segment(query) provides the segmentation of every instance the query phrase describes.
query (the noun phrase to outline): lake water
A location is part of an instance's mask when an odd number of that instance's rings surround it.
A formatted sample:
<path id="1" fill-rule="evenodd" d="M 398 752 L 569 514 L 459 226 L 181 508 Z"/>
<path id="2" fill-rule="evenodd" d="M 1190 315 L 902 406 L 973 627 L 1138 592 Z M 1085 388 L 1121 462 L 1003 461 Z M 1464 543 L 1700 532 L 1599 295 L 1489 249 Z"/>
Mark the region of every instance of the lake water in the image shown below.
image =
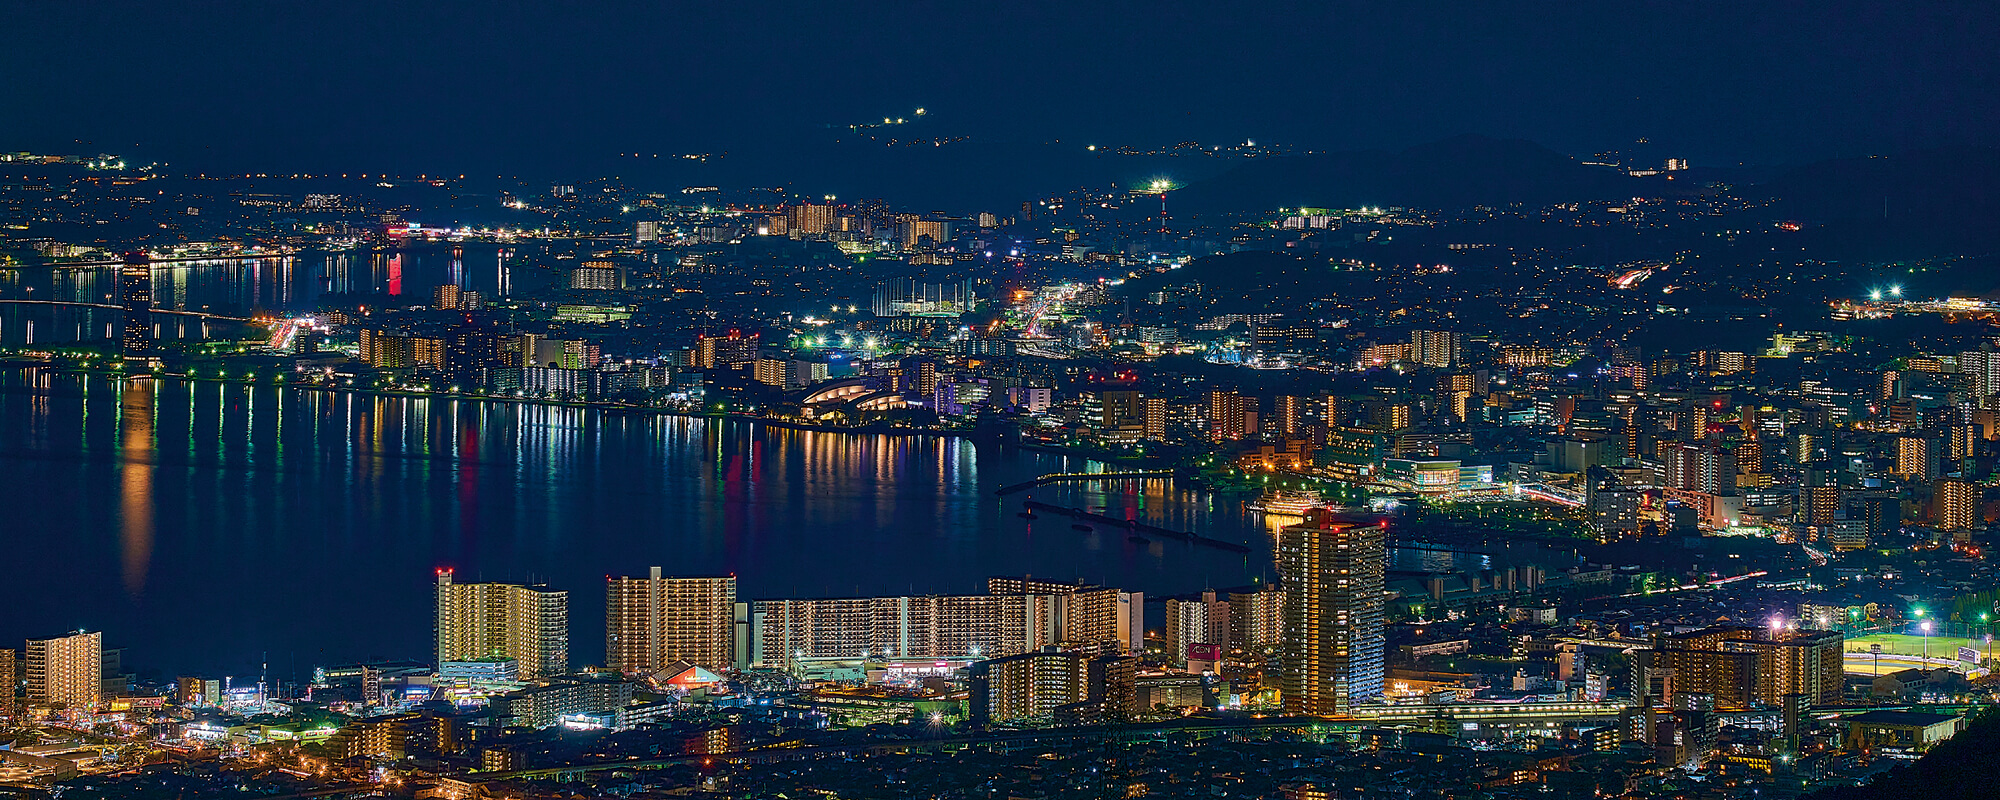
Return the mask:
<path id="1" fill-rule="evenodd" d="M 156 262 L 153 267 L 154 309 L 166 312 L 153 316 L 160 339 L 234 338 L 242 329 L 223 320 L 204 328 L 201 314 L 243 318 L 262 313 L 311 311 L 328 295 L 357 302 L 403 305 L 429 303 L 434 287 L 449 282 L 493 299 L 548 286 L 563 263 L 553 257 L 566 246 L 535 243 L 512 245 L 469 243 L 462 245 L 422 244 L 399 250 L 362 250 L 332 253 L 312 251 L 289 257 Z M 51 346 L 112 338 L 122 312 L 83 304 L 117 304 L 117 266 L 0 269 L 0 346 Z"/>
<path id="2" fill-rule="evenodd" d="M 10 566 L 0 616 L 0 643 L 76 628 L 102 629 L 108 646 L 125 647 L 127 668 L 181 674 L 253 676 L 266 653 L 274 678 L 304 675 L 312 666 L 381 658 L 430 659 L 432 570 L 453 567 L 462 580 L 542 581 L 570 592 L 572 659 L 579 666 L 603 657 L 603 578 L 663 566 L 668 574 L 737 574 L 742 598 L 980 592 L 988 575 L 1023 573 L 1113 585 L 1157 595 L 1239 585 L 1270 576 L 1267 538 L 1235 503 L 1177 489 L 1164 480 L 1058 485 L 998 498 L 995 489 L 1042 474 L 1094 468 L 1082 459 L 942 439 L 795 431 L 741 421 L 607 414 L 596 410 L 480 401 L 385 397 L 213 382 L 135 381 L 24 369 L 0 373 L 0 562 Z M 1251 544 L 1248 556 L 1158 539 L 1142 546 L 1115 532 L 1078 533 L 1064 517 L 1019 520 L 1020 502 L 1031 497 Z"/>

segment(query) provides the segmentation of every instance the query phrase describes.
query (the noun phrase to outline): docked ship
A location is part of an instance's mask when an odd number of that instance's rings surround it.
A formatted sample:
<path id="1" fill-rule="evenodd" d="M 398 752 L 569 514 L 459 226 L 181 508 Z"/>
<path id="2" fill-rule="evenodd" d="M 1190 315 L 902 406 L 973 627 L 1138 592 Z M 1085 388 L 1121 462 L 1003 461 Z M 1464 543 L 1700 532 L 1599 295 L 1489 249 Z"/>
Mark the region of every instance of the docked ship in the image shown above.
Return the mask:
<path id="1" fill-rule="evenodd" d="M 1246 508 L 1263 513 L 1303 517 L 1307 509 L 1323 506 L 1327 504 L 1323 498 L 1317 491 L 1305 490 L 1266 490 L 1262 495 L 1246 504 Z"/>

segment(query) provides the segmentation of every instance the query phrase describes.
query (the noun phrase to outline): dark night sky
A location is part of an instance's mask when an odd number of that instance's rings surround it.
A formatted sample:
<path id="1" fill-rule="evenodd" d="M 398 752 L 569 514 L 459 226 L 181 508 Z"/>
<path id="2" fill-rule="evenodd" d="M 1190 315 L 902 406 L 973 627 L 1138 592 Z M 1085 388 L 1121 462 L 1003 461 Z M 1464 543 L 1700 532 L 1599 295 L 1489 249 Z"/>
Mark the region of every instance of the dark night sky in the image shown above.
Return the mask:
<path id="1" fill-rule="evenodd" d="M 923 135 L 972 135 L 987 142 L 1144 143 L 1252 138 L 1323 148 L 1398 147 L 1463 133 L 1525 138 L 1574 154 L 1618 146 L 1642 135 L 1703 163 L 1771 163 L 1991 141 L 2000 123 L 1994 37 L 2000 4 L 1812 3 L 1404 3 L 880 3 L 342 2 L 0 2 L 0 149 L 96 150 L 189 164 L 264 170 L 368 169 L 532 173 L 598 167 L 622 151 L 770 153 L 828 123 L 843 125 L 928 107 Z"/>

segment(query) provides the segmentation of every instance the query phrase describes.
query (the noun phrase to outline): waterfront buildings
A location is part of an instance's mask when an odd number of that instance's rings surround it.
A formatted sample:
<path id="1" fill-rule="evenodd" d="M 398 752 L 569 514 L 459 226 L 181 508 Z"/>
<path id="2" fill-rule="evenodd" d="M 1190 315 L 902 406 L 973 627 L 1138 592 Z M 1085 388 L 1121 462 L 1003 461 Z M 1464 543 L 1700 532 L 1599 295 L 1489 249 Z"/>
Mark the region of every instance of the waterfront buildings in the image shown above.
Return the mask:
<path id="1" fill-rule="evenodd" d="M 738 617 L 749 632 L 738 645 L 737 665 L 790 667 L 811 659 L 913 658 L 934 659 L 990 658 L 1024 653 L 1056 642 L 1061 625 L 1063 596 L 1043 594 L 978 595 L 766 600 L 738 604 Z"/>
<path id="2" fill-rule="evenodd" d="M 452 569 L 441 569 L 436 572 L 436 663 L 511 660 L 516 663 L 518 678 L 528 681 L 568 672 L 568 592 L 551 590 L 546 587 L 498 583 L 456 583 Z"/>
<path id="3" fill-rule="evenodd" d="M 119 295 L 123 318 L 120 342 L 125 359 L 129 362 L 146 363 L 150 357 L 153 334 L 151 311 L 152 303 L 151 257 L 141 250 L 126 254 L 119 275 Z"/>
<path id="4" fill-rule="evenodd" d="M 1122 651 L 1135 652 L 1144 649 L 1144 593 L 1078 583 L 1067 583 L 1024 576 L 1020 577 L 993 577 L 988 579 L 988 593 L 996 595 L 1056 595 L 1060 597 L 1059 610 L 1060 626 L 1055 635 L 1057 642 L 1067 648 L 1106 653 Z"/>
<path id="5" fill-rule="evenodd" d="M 1343 716 L 1357 705 L 1382 696 L 1385 670 L 1385 610 L 1386 524 L 1378 520 L 1341 519 L 1322 509 L 1310 509 L 1304 522 L 1282 528 L 1279 535 L 1277 566 L 1285 587 L 1282 698 L 1287 713 Z"/>
<path id="6" fill-rule="evenodd" d="M 646 578 L 612 577 L 607 579 L 606 610 L 607 631 L 606 648 L 608 669 L 630 673 L 654 671 L 682 661 L 718 673 L 729 669 L 734 659 L 736 584 L 735 576 L 699 577 L 664 577 L 660 567 L 653 567 Z"/>
<path id="7" fill-rule="evenodd" d="M 1003 657 L 1055 646 L 1087 652 L 1134 652 L 1143 648 L 1143 593 L 1023 577 L 989 579 L 989 594 L 762 600 L 735 604 L 738 636 L 735 665 L 794 668 L 803 661 L 829 659 L 973 659 Z"/>
<path id="8" fill-rule="evenodd" d="M 103 675 L 103 653 L 101 632 L 78 632 L 26 641 L 23 675 L 26 685 L 27 700 L 31 703 L 61 709 L 87 709 L 95 707 L 102 697 Z"/>

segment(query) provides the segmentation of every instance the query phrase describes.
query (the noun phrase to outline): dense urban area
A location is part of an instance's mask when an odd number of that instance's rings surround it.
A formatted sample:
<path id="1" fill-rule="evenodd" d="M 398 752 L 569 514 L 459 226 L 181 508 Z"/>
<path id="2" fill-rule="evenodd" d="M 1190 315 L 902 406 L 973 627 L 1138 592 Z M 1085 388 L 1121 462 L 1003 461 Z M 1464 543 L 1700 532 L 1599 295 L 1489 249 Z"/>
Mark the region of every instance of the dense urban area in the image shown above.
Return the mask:
<path id="1" fill-rule="evenodd" d="M 1212 161 L 1220 177 L 1074 189 L 1001 207 L 946 211 L 787 190 L 395 174 L 204 174 L 102 154 L 0 153 L 0 367 L 15 394 L 88 378 L 143 410 L 168 386 L 256 386 L 284 397 L 413 397 L 467 409 L 535 405 L 611 417 L 672 417 L 869 437 L 934 437 L 1071 456 L 1081 467 L 996 489 L 990 501 L 1047 531 L 1197 558 L 1270 558 L 1274 581 L 1149 593 L 1072 576 L 1000 575 L 974 593 L 760 597 L 738 594 L 738 575 L 687 574 L 670 564 L 603 563 L 603 586 L 476 580 L 450 566 L 388 579 L 434 588 L 435 603 L 376 624 L 435 633 L 428 660 L 329 652 L 305 674 L 199 674 L 132 648 L 104 620 L 42 619 L 43 636 L 0 648 L 0 795 L 29 798 L 408 797 L 459 800 L 619 797 L 1840 798 L 1950 777 L 2000 738 L 1992 660 L 2000 582 L 1991 553 L 2000 426 L 1999 268 L 1952 201 L 1876 197 L 1883 176 L 1951 172 L 1959 155 L 1929 153 L 1762 173 L 1697 165 L 1645 143 L 1571 158 L 1526 143 L 1466 137 L 1372 157 L 1406 179 L 1512 189 L 1398 193 L 1427 203 L 1294 208 L 1268 203 L 1304 165 L 1355 175 L 1340 157 L 1251 142 L 1087 146 L 1092 158 Z M 1048 486 L 1118 490 L 1168 484 L 1244 510 L 1250 529 L 1206 529 L 1049 499 Z M 603 616 L 604 652 L 573 646 L 571 620 Z M 842 134 L 878 146 L 923 108 Z"/>

